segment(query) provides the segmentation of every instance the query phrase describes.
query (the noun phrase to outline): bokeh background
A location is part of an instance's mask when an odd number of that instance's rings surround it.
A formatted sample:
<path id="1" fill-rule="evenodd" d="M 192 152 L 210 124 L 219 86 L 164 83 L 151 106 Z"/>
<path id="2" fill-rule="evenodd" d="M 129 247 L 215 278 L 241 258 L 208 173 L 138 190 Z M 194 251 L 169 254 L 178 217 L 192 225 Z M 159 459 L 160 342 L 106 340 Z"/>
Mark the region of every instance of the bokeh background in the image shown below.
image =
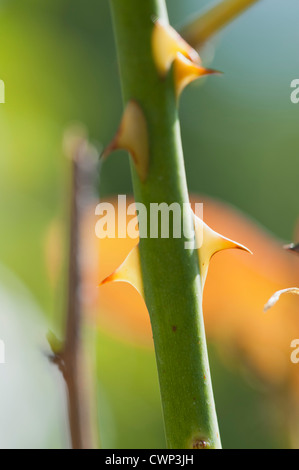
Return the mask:
<path id="1" fill-rule="evenodd" d="M 67 212 L 69 193 L 69 165 L 63 153 L 62 142 L 65 131 L 72 123 L 81 122 L 88 131 L 89 138 L 99 150 L 110 140 L 118 124 L 122 108 L 117 62 L 108 0 L 0 0 L 0 77 L 6 85 L 6 103 L 0 105 L 0 209 L 1 219 L 0 242 L 0 337 L 6 344 L 6 364 L 0 365 L 0 447 L 69 447 L 64 385 L 59 374 L 47 359 L 49 348 L 45 338 L 49 328 L 61 334 L 65 301 L 63 275 L 57 280 L 49 267 L 49 255 L 54 265 L 59 263 L 59 244 L 65 245 L 64 233 L 67 229 Z M 299 106 L 290 102 L 290 82 L 299 75 L 299 32 L 298 25 L 299 5 L 297 0 L 262 0 L 209 43 L 202 53 L 207 63 L 225 74 L 188 87 L 181 100 L 180 110 L 187 176 L 190 192 L 206 194 L 232 204 L 264 227 L 283 242 L 292 240 L 298 214 L 299 139 L 298 126 Z M 165 446 L 157 378 L 153 352 L 99 328 L 97 332 L 99 417 L 102 445 L 109 448 L 160 448 Z M 210 354 L 215 396 L 224 446 L 233 448 L 286 447 L 290 445 L 285 417 L 279 405 L 251 375 L 227 365 L 210 344 Z M 128 159 L 116 153 L 103 166 L 97 190 L 101 197 L 132 193 Z M 190 15 L 211 2 L 200 0 L 168 0 L 171 24 L 178 26 Z M 49 231 L 55 232 L 56 223 L 62 227 L 62 237 L 48 254 L 46 250 Z"/>

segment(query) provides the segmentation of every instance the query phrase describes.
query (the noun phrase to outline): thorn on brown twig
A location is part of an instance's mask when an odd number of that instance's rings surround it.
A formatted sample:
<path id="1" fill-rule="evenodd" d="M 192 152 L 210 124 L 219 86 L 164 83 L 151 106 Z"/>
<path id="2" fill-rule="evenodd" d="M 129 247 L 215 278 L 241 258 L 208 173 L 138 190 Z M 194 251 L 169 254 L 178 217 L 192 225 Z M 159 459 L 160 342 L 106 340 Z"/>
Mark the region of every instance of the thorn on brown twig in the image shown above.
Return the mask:
<path id="1" fill-rule="evenodd" d="M 60 354 L 55 353 L 57 354 L 52 354 L 48 355 L 49 362 L 57 366 L 62 375 L 63 375 L 64 379 L 66 379 L 66 375 L 65 362 L 63 357 L 63 353 L 58 353 Z"/>
<path id="2" fill-rule="evenodd" d="M 292 244 L 284 245 L 283 249 L 284 248 L 286 250 L 293 252 L 297 254 L 299 254 L 299 243 L 290 243 Z"/>

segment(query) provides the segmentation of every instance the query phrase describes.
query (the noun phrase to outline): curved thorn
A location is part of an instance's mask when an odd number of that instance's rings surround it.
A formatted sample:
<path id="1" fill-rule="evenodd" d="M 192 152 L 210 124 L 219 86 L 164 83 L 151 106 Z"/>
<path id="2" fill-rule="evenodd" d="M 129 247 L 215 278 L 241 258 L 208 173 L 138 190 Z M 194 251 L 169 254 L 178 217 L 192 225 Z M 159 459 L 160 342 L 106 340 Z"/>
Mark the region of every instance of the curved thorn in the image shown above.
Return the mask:
<path id="1" fill-rule="evenodd" d="M 210 69 L 205 68 L 194 63 L 180 53 L 178 53 L 174 61 L 174 68 L 175 90 L 178 98 L 186 86 L 200 77 L 212 74 L 221 74 L 218 71 Z"/>
<path id="2" fill-rule="evenodd" d="M 148 173 L 149 159 L 149 142 L 147 124 L 144 114 L 139 104 L 134 100 L 130 100 L 125 109 L 122 120 L 117 132 L 112 141 L 104 150 L 100 158 L 107 158 L 112 151 L 119 150 L 125 150 L 129 152 L 134 162 L 138 174 L 141 181 L 145 181 Z"/>
<path id="3" fill-rule="evenodd" d="M 196 245 L 198 249 L 199 262 L 200 266 L 200 273 L 202 281 L 202 286 L 203 288 L 206 279 L 209 265 L 210 261 L 214 254 L 220 251 L 233 248 L 242 250 L 252 254 L 252 253 L 248 248 L 241 244 L 225 237 L 221 235 L 213 230 L 199 218 L 194 215 L 195 223 L 195 229 Z"/>
<path id="4" fill-rule="evenodd" d="M 102 286 L 108 283 L 115 282 L 126 282 L 132 285 L 139 293 L 144 298 L 144 292 L 142 278 L 140 262 L 139 249 L 139 245 L 136 245 L 130 252 L 122 264 L 110 275 L 103 280 L 98 286 Z"/>
<path id="5" fill-rule="evenodd" d="M 266 312 L 275 305 L 278 301 L 281 295 L 288 293 L 299 295 L 299 288 L 293 287 L 294 288 L 289 288 L 285 289 L 275 292 L 271 298 L 269 300 L 264 307 L 264 312 Z"/>
<path id="6" fill-rule="evenodd" d="M 195 64 L 201 65 L 201 59 L 197 53 L 176 31 L 176 30 L 169 25 L 159 20 L 157 20 L 154 25 L 152 36 L 152 48 L 153 56 L 158 72 L 161 77 L 165 77 L 170 69 L 173 62 L 179 53 L 181 54 Z"/>

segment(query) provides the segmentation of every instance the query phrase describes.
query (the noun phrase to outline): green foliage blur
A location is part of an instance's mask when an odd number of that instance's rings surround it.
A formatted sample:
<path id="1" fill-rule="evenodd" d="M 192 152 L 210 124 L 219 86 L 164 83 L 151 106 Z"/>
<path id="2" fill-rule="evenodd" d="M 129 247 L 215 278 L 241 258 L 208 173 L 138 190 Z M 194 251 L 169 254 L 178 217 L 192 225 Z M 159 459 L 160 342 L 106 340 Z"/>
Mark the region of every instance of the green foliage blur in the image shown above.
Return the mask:
<path id="1" fill-rule="evenodd" d="M 118 124 L 122 108 L 117 62 L 108 0 L 0 0 L 0 77 L 6 86 L 6 104 L 0 104 L 0 209 L 1 219 L 0 242 L 0 336 L 6 343 L 6 364 L 0 366 L 0 447 L 69 447 L 64 387 L 61 378 L 47 360 L 48 347 L 45 338 L 48 329 L 61 327 L 64 305 L 63 288 L 54 291 L 49 281 L 44 254 L 44 241 L 50 222 L 57 217 L 66 220 L 69 183 L 68 165 L 62 151 L 62 139 L 65 129 L 73 122 L 83 123 L 88 130 L 90 139 L 99 147 L 108 143 Z M 206 63 L 225 73 L 189 87 L 182 97 L 180 110 L 187 176 L 190 192 L 204 193 L 231 203 L 259 222 L 278 237 L 290 242 L 298 215 L 299 136 L 298 129 L 299 106 L 290 102 L 290 82 L 299 75 L 299 31 L 297 23 L 299 5 L 297 0 L 263 0 L 227 28 L 204 48 L 203 57 Z M 102 445 L 109 448 L 160 448 L 165 446 L 157 380 L 153 353 L 118 341 L 99 331 L 98 344 L 99 415 Z M 215 394 L 224 447 L 277 447 L 286 444 L 287 437 L 274 405 L 268 402 L 262 389 L 250 385 L 243 375 L 226 367 L 212 348 L 210 352 Z M 131 193 L 128 159 L 115 153 L 102 169 L 99 191 L 100 196 Z M 171 23 L 177 27 L 191 14 L 210 2 L 199 0 L 168 0 Z"/>

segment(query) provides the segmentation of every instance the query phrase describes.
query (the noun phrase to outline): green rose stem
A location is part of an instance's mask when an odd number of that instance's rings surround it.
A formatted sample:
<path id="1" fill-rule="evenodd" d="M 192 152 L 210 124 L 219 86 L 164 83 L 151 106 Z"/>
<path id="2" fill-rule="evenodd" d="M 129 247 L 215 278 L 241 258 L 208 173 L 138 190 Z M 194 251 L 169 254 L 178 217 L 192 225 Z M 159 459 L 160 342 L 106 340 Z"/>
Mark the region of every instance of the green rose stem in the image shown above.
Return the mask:
<path id="1" fill-rule="evenodd" d="M 167 445 L 172 449 L 221 448 L 210 375 L 202 310 L 202 290 L 197 252 L 185 249 L 185 238 L 142 238 L 140 244 L 140 257 L 145 299 L 150 316 L 154 341 L 163 410 Z M 153 26 L 153 18 L 161 18 L 164 22 L 168 21 L 165 0 L 110 0 L 112 10 L 119 61 L 124 103 L 134 100 L 138 102 L 145 115 L 149 136 L 149 168 L 146 182 L 141 182 L 133 164 L 131 164 L 135 200 L 146 205 L 149 214 L 150 203 L 171 203 L 178 202 L 182 208 L 184 203 L 189 203 L 182 148 L 176 96 L 172 72 L 164 80 L 159 77 L 153 59 L 151 41 Z M 191 232 L 193 225 L 193 218 L 191 213 L 182 212 L 182 223 Z"/>

